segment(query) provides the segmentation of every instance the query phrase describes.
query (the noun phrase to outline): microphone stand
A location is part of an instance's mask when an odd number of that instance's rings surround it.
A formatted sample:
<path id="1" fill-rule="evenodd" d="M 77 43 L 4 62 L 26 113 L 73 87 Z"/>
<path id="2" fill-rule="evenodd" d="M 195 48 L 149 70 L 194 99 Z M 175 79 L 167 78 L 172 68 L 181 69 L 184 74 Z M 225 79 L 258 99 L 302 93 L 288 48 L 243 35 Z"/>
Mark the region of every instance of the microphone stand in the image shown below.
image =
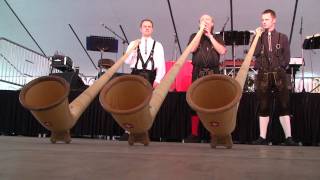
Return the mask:
<path id="1" fill-rule="evenodd" d="M 129 45 L 127 37 L 121 25 L 119 25 L 120 28 L 123 35 L 125 39 L 125 40 L 126 41 L 122 40 L 123 48 L 123 56 L 125 53 L 125 44 Z M 124 73 L 124 66 L 122 66 L 122 73 Z"/>
<path id="2" fill-rule="evenodd" d="M 123 50 L 123 55 L 124 53 L 124 46 L 125 44 L 129 45 L 128 40 L 124 31 L 121 25 L 119 25 L 120 28 L 123 35 L 125 39 L 122 38 Z"/>
<path id="3" fill-rule="evenodd" d="M 86 49 L 79 38 L 77 34 L 74 30 L 72 26 L 70 25 L 72 24 L 68 24 L 71 30 L 77 39 L 83 49 L 90 60 L 95 69 L 98 70 L 98 69 L 94 62 L 88 53 Z"/>
<path id="4" fill-rule="evenodd" d="M 229 20 L 229 17 L 228 17 L 222 28 L 220 32 L 221 32 L 222 36 L 223 42 L 225 42 L 225 33 L 224 35 L 225 28 Z M 226 68 L 227 67 L 223 67 L 225 68 L 224 71 L 225 75 L 227 75 Z"/>
<path id="5" fill-rule="evenodd" d="M 227 24 L 230 18 L 228 17 L 221 30 L 222 35 L 223 37 L 222 36 L 224 42 L 224 31 Z"/>
<path id="6" fill-rule="evenodd" d="M 176 61 L 177 60 L 178 52 L 178 47 L 179 49 L 177 36 L 174 32 L 174 46 L 173 51 L 172 60 Z"/>
<path id="7" fill-rule="evenodd" d="M 119 25 L 122 32 L 125 38 L 125 39 L 113 31 L 113 30 L 103 23 L 101 23 L 102 26 L 113 34 L 115 35 L 113 36 L 115 36 L 122 40 L 123 48 L 123 53 L 124 55 L 125 44 L 128 44 L 129 45 L 127 38 L 125 34 L 121 25 Z M 124 70 L 122 65 L 122 67 L 122 73 Z"/>
<path id="8" fill-rule="evenodd" d="M 103 23 L 101 23 L 102 26 L 113 34 L 117 37 L 123 41 L 123 43 L 128 43 L 128 41 L 116 33 L 110 28 Z"/>

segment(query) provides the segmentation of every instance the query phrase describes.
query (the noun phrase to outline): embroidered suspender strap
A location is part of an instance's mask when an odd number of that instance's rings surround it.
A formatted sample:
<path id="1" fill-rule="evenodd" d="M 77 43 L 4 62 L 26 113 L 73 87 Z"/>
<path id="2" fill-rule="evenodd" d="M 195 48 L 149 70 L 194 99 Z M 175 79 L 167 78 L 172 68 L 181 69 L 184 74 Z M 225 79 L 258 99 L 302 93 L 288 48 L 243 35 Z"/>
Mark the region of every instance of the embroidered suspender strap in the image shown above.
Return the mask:
<path id="1" fill-rule="evenodd" d="M 144 64 L 143 60 L 139 46 L 138 45 L 137 54 L 137 60 L 135 65 L 135 69 L 139 69 L 137 67 L 139 61 L 141 61 L 143 71 L 144 70 L 146 70 L 148 62 L 151 61 L 152 65 L 152 69 L 150 70 L 154 70 L 154 66 L 153 55 L 156 42 L 157 41 L 154 41 L 153 46 L 151 50 L 150 54 L 146 62 Z"/>
<path id="2" fill-rule="evenodd" d="M 264 45 L 262 39 L 263 39 L 261 35 L 260 39 L 260 43 L 262 46 L 260 54 L 261 52 L 261 55 L 264 55 Z"/>
<path id="3" fill-rule="evenodd" d="M 153 58 L 154 50 L 156 42 L 155 40 L 152 47 L 152 49 L 149 56 L 147 61 L 143 64 L 143 69 L 146 69 L 148 62 L 151 61 L 152 65 L 152 69 L 150 70 L 154 70 L 154 62 Z"/>
<path id="4" fill-rule="evenodd" d="M 276 45 L 276 56 L 279 57 L 280 57 L 280 47 L 281 49 L 280 41 L 281 33 L 279 33 L 278 41 Z"/>
<path id="5" fill-rule="evenodd" d="M 140 60 L 143 66 L 143 62 L 140 50 L 139 46 L 138 45 L 137 54 L 137 60 L 135 65 L 135 69 L 137 69 L 138 61 Z"/>

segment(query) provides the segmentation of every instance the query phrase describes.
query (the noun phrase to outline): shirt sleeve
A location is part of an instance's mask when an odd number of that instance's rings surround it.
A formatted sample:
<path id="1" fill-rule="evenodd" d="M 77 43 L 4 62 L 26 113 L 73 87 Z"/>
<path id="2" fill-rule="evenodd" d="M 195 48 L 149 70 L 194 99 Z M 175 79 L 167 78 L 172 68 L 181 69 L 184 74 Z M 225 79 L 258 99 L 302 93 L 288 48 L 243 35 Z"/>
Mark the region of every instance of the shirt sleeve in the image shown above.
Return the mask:
<path id="1" fill-rule="evenodd" d="M 288 37 L 286 35 L 282 34 L 281 33 L 283 44 L 283 58 L 281 62 L 281 64 L 282 68 L 287 69 L 285 68 L 289 65 L 290 59 L 290 48 L 288 40 Z"/>
<path id="2" fill-rule="evenodd" d="M 136 60 L 137 54 L 136 50 L 133 50 L 128 56 L 126 60 L 125 59 L 125 63 L 130 65 L 131 66 L 135 64 Z M 131 41 L 128 46 L 126 52 L 128 52 L 130 48 L 134 46 L 134 41 Z"/>
<path id="3" fill-rule="evenodd" d="M 191 34 L 189 39 L 188 44 L 189 45 L 196 35 L 196 33 L 192 33 L 194 34 Z M 199 47 L 198 45 L 198 48 L 191 54 L 195 55 L 193 54 L 196 53 L 198 51 Z"/>
<path id="4" fill-rule="evenodd" d="M 194 34 L 191 34 L 189 39 L 188 44 L 189 45 L 193 39 L 195 37 L 196 33 L 192 33 Z"/>
<path id="5" fill-rule="evenodd" d="M 155 81 L 155 82 L 160 83 L 160 82 L 164 76 L 166 72 L 165 65 L 164 51 L 163 47 L 161 43 L 157 42 L 155 47 L 154 54 L 155 52 L 154 57 L 155 66 L 157 70 Z"/>
<path id="6" fill-rule="evenodd" d="M 256 69 L 260 69 L 261 67 L 261 57 L 260 59 L 261 55 L 261 50 L 262 46 L 261 41 L 262 35 L 261 35 L 258 40 L 255 50 L 253 55 L 255 56 L 255 63 L 254 68 Z M 251 42 L 250 49 L 252 45 L 252 44 Z M 255 37 L 254 35 L 254 37 L 253 40 Z"/>
<path id="7" fill-rule="evenodd" d="M 254 56 L 260 56 L 261 52 L 261 48 L 262 44 L 261 43 L 261 39 L 262 35 L 261 35 L 258 40 L 257 43 L 254 53 Z M 250 49 L 252 45 L 253 40 L 250 45 Z M 255 36 L 252 38 L 255 39 Z"/>

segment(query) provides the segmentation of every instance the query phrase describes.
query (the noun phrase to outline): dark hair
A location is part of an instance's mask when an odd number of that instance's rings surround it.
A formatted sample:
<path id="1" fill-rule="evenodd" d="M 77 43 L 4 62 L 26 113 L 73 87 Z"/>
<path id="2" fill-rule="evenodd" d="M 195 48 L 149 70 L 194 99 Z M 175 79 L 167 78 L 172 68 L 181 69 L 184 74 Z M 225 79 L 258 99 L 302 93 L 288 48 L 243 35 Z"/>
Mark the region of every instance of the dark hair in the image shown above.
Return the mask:
<path id="1" fill-rule="evenodd" d="M 271 10 L 272 9 L 268 9 L 262 12 L 264 13 L 261 14 L 266 14 L 270 13 L 273 18 L 276 18 L 276 14 L 275 11 Z"/>
<path id="2" fill-rule="evenodd" d="M 153 28 L 153 21 L 150 19 L 143 19 L 142 21 L 141 19 L 140 26 L 141 28 L 143 23 L 143 22 L 147 21 L 151 23 Z"/>

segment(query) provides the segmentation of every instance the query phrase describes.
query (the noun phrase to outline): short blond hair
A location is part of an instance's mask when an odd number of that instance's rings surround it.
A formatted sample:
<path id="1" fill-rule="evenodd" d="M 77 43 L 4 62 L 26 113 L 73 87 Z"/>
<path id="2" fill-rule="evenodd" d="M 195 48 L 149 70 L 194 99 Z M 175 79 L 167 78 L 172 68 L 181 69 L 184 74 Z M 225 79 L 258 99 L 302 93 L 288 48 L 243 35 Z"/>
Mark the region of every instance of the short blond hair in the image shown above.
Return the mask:
<path id="1" fill-rule="evenodd" d="M 142 24 L 147 21 L 148 23 L 149 21 L 152 25 L 153 28 L 153 21 L 150 19 L 146 19 L 148 18 L 141 20 L 140 25 L 141 28 L 142 26 Z"/>

